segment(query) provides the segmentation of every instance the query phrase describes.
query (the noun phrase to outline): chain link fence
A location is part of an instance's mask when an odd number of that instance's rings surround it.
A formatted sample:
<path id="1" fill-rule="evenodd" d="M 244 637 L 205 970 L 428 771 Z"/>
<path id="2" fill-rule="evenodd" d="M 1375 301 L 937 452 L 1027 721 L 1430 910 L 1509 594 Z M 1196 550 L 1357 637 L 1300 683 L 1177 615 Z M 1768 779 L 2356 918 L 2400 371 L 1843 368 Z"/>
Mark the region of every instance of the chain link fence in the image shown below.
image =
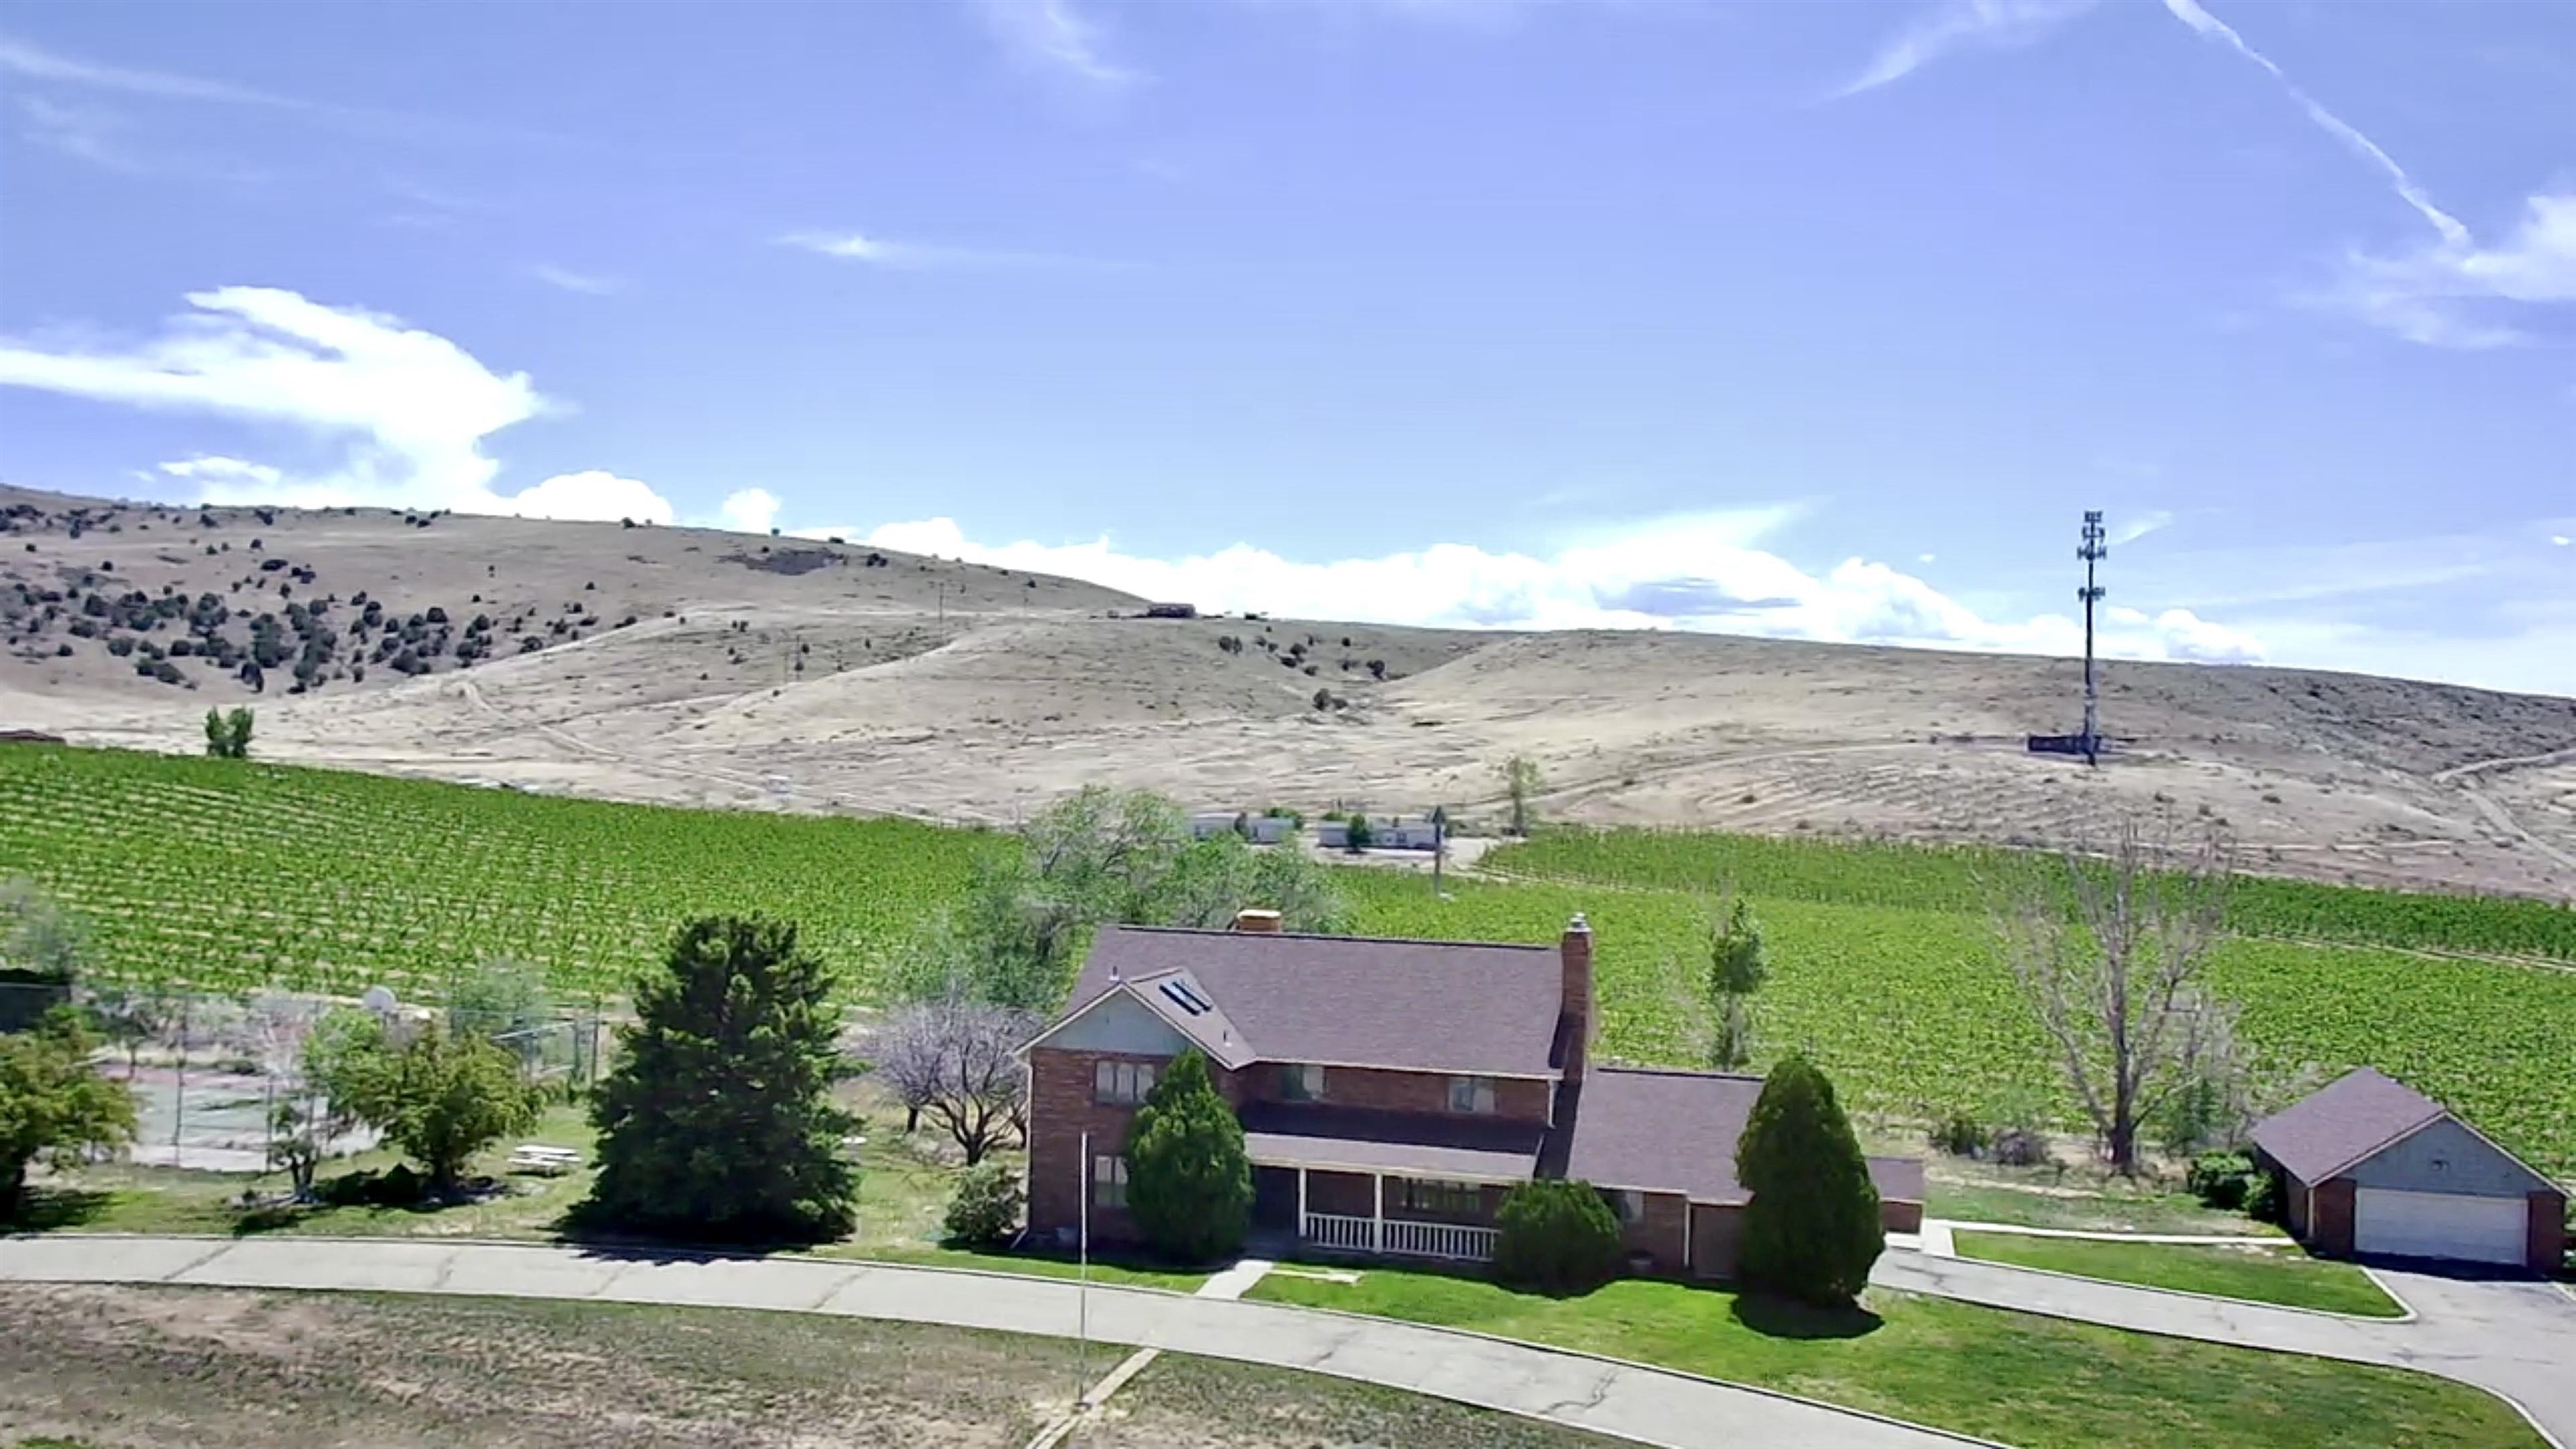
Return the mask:
<path id="1" fill-rule="evenodd" d="M 372 1130 L 340 1123 L 304 1078 L 304 1045 L 333 1012 L 373 1013 L 396 1025 L 436 1019 L 449 1031 L 481 1034 L 515 1055 L 527 1080 L 568 1092 L 597 1078 L 611 1020 L 600 1006 L 501 1014 L 273 991 L 227 994 L 176 988 L 83 983 L 79 987 L 0 981 L 0 1031 L 33 1029 L 52 1009 L 67 1005 L 79 1012 L 98 1043 L 94 1061 L 103 1074 L 125 1083 L 135 1095 L 139 1127 L 130 1160 L 147 1165 L 222 1172 L 263 1172 L 281 1166 L 275 1150 L 280 1106 L 290 1107 L 298 1121 L 343 1127 L 315 1144 L 325 1156 L 356 1153 L 376 1145 Z"/>

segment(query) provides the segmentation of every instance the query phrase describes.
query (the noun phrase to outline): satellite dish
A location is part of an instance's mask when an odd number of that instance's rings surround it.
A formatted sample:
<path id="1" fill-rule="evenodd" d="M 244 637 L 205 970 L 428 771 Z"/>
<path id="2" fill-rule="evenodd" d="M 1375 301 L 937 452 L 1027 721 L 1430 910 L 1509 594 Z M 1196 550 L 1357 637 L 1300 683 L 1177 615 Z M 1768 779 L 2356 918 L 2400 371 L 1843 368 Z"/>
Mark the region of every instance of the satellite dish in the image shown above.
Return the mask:
<path id="1" fill-rule="evenodd" d="M 361 997 L 361 1005 L 370 1012 L 380 1015 L 391 1014 L 397 1008 L 397 999 L 390 989 L 381 984 L 369 988 Z"/>

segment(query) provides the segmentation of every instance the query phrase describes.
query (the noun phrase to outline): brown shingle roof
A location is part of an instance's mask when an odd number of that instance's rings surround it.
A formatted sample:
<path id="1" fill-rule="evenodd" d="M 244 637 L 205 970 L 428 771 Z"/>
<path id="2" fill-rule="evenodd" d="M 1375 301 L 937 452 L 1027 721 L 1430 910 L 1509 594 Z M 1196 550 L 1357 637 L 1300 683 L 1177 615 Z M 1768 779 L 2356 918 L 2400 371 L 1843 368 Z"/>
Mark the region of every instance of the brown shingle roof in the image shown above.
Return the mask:
<path id="1" fill-rule="evenodd" d="M 1759 1077 L 1695 1072 L 1593 1067 L 1583 1075 L 1563 1175 L 1602 1186 L 1685 1193 L 1691 1200 L 1721 1204 L 1745 1202 L 1749 1196 L 1735 1177 L 1735 1148 L 1763 1085 Z"/>
<path id="2" fill-rule="evenodd" d="M 1068 1014 L 1090 1004 L 1117 977 L 1131 982 L 1186 970 L 1257 1059 L 1486 1075 L 1542 1077 L 1555 1074 L 1552 1050 L 1561 1008 L 1562 964 L 1556 947 L 1110 926 L 1100 930 L 1072 994 Z"/>
<path id="3" fill-rule="evenodd" d="M 2312 1184 L 2327 1179 L 2446 1113 L 2440 1104 L 2367 1066 L 2354 1071 L 2254 1127 L 2253 1142 L 2301 1183 Z"/>
<path id="4" fill-rule="evenodd" d="M 1751 1196 L 1735 1176 L 1735 1150 L 1764 1084 L 1759 1076 L 1598 1066 L 1586 1072 L 1575 1108 L 1562 1175 L 1603 1186 L 1682 1193 L 1694 1201 L 1723 1205 L 1745 1203 Z M 1920 1203 L 1924 1194 L 1924 1166 L 1919 1158 L 1867 1158 L 1871 1180 L 1883 1199 Z"/>

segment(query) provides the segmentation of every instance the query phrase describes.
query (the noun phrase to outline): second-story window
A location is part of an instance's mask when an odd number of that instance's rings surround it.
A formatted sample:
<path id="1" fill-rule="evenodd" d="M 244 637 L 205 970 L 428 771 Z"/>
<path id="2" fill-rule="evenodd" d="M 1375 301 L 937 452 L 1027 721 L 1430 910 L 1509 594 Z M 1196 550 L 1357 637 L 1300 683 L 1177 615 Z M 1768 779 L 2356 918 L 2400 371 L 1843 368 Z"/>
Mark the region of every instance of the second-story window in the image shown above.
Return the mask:
<path id="1" fill-rule="evenodd" d="M 1280 1095 L 1282 1100 L 1292 1102 L 1320 1102 L 1325 1096 L 1324 1068 L 1318 1064 L 1284 1064 L 1280 1074 Z"/>
<path id="2" fill-rule="evenodd" d="M 1100 1103 L 1131 1106 L 1143 1102 L 1155 1085 L 1154 1064 L 1101 1059 L 1095 1065 L 1095 1100 Z"/>
<path id="3" fill-rule="evenodd" d="M 1449 1081 L 1449 1110 L 1454 1113 L 1491 1115 L 1495 1112 L 1495 1084 L 1491 1077 L 1451 1077 Z"/>

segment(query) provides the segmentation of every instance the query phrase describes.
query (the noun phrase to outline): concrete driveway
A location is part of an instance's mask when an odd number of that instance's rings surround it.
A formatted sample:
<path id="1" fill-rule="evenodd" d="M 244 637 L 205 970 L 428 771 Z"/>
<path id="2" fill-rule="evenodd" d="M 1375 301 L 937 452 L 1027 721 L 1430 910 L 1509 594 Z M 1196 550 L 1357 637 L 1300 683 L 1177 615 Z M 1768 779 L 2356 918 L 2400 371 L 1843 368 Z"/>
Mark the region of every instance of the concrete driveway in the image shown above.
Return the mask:
<path id="1" fill-rule="evenodd" d="M 749 1308 L 902 1320 L 1072 1338 L 1084 1320 L 1083 1294 L 1065 1280 L 798 1258 L 744 1259 L 613 1253 L 540 1245 L 295 1238 L 240 1240 L 69 1235 L 0 1239 L 0 1281 L 117 1283 L 302 1290 L 348 1289 Z M 1418 1392 L 1673 1449 L 1953 1449 L 1972 1440 L 1690 1376 L 1389 1320 L 1142 1290 L 1092 1287 L 1087 1294 L 1087 1333 L 1094 1340 L 1313 1371 Z"/>
<path id="2" fill-rule="evenodd" d="M 2524 1279 L 2448 1276 L 2419 1266 L 2372 1266 L 2375 1276 L 2415 1315 L 2409 1320 L 2371 1320 L 2153 1290 L 1969 1260 L 1892 1252 L 1883 1256 L 1872 1274 L 1873 1284 L 2006 1308 L 2174 1336 L 2423 1370 L 2488 1389 L 2511 1401 L 2560 1449 L 2576 1449 L 2576 1302 L 2551 1284 Z"/>

